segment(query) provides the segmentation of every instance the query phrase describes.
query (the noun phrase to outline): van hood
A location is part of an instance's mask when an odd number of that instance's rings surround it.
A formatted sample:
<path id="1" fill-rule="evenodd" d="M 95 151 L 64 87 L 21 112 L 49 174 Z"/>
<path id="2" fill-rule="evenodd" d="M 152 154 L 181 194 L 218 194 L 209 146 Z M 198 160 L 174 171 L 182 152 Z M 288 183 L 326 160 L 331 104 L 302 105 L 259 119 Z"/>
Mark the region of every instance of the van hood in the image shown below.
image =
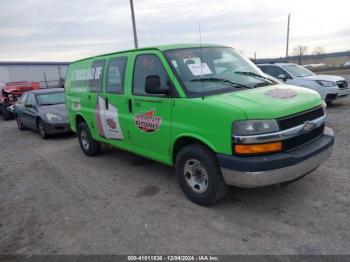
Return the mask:
<path id="1" fill-rule="evenodd" d="M 303 79 L 308 80 L 314 81 L 318 80 L 327 81 L 335 82 L 337 81 L 341 81 L 345 80 L 344 78 L 340 76 L 328 75 L 312 75 L 310 76 L 302 77 Z"/>
<path id="2" fill-rule="evenodd" d="M 237 108 L 243 111 L 248 119 L 269 119 L 278 118 L 298 113 L 320 105 L 322 101 L 318 93 L 310 89 L 282 84 L 275 85 L 257 88 L 249 90 L 235 92 L 212 96 L 208 97 L 208 99 Z"/>

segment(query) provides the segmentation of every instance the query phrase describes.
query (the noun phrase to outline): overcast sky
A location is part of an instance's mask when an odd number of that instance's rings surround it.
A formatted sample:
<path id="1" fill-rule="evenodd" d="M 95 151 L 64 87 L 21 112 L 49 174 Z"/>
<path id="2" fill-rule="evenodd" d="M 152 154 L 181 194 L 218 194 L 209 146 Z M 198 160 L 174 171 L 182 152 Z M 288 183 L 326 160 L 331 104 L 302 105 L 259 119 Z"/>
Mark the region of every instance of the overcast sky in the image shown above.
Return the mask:
<path id="1" fill-rule="evenodd" d="M 198 23 L 201 23 L 202 42 L 223 44 L 234 47 L 250 57 L 256 52 L 258 57 L 277 57 L 285 55 L 286 28 L 288 12 L 291 12 L 290 51 L 297 44 L 307 45 L 311 51 L 317 46 L 323 46 L 327 52 L 350 50 L 350 0 L 294 0 L 290 1 L 278 0 L 223 0 L 219 1 L 205 0 L 134 0 L 135 13 L 140 47 L 174 43 L 199 43 Z M 130 13 L 129 0 L 6 0 L 0 0 L 0 61 L 24 61 L 28 60 L 43 61 L 71 61 L 93 55 L 133 48 L 133 40 Z"/>

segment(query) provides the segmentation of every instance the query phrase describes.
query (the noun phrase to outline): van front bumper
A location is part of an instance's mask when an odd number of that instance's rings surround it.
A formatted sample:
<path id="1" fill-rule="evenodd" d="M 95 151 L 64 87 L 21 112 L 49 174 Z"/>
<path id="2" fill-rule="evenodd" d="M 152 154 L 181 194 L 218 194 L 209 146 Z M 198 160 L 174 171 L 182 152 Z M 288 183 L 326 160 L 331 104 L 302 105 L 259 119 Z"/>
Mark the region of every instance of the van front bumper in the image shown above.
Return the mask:
<path id="1" fill-rule="evenodd" d="M 289 152 L 283 152 L 274 154 L 257 156 L 246 156 L 244 157 L 218 154 L 217 157 L 225 183 L 228 185 L 232 185 L 240 187 L 249 188 L 259 187 L 277 184 L 295 180 L 311 172 L 316 169 L 329 158 L 332 152 L 334 141 L 334 134 L 332 129 L 325 127 L 324 133 L 313 142 L 302 147 Z"/>

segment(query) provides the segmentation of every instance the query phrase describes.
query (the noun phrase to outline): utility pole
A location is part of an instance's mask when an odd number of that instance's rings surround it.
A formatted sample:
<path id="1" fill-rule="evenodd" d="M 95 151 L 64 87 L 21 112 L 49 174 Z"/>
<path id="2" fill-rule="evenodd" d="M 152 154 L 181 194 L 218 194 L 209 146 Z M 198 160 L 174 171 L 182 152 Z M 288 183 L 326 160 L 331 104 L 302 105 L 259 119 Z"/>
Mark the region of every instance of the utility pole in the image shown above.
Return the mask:
<path id="1" fill-rule="evenodd" d="M 287 35 L 286 48 L 286 58 L 288 57 L 289 47 L 289 39 L 290 23 L 290 12 L 288 15 L 287 31 Z"/>
<path id="2" fill-rule="evenodd" d="M 61 72 L 61 68 L 62 67 L 58 66 L 58 79 L 59 77 L 58 83 L 58 87 L 61 88 L 62 86 L 62 81 Z"/>
<path id="3" fill-rule="evenodd" d="M 59 79 L 60 81 L 62 77 L 61 74 L 61 68 L 62 67 L 58 66 L 58 73 Z"/>
<path id="4" fill-rule="evenodd" d="M 131 15 L 132 17 L 133 32 L 134 42 L 135 48 L 138 48 L 138 43 L 137 36 L 136 27 L 135 16 L 134 11 L 133 0 L 130 0 Z"/>
<path id="5" fill-rule="evenodd" d="M 43 73 L 44 77 L 45 85 L 46 83 L 46 88 L 49 88 L 47 79 L 45 71 Z"/>

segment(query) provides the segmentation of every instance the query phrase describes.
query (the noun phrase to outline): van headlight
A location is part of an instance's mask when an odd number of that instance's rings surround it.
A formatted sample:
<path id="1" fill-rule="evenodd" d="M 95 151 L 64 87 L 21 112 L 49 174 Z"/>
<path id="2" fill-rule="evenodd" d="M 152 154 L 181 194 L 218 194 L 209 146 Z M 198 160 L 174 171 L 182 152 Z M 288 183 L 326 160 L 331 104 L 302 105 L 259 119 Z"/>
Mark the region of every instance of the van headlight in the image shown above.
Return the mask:
<path id="1" fill-rule="evenodd" d="M 331 81 L 320 80 L 316 80 L 316 82 L 320 85 L 324 87 L 333 87 L 337 85 L 333 82 Z"/>
<path id="2" fill-rule="evenodd" d="M 55 121 L 59 121 L 64 119 L 60 116 L 54 114 L 48 113 L 46 115 L 47 118 L 50 122 Z"/>
<path id="3" fill-rule="evenodd" d="M 263 134 L 270 133 L 278 132 L 279 131 L 279 127 L 277 121 L 273 119 L 269 120 L 249 120 L 235 121 L 233 124 L 233 135 L 244 136 Z"/>

